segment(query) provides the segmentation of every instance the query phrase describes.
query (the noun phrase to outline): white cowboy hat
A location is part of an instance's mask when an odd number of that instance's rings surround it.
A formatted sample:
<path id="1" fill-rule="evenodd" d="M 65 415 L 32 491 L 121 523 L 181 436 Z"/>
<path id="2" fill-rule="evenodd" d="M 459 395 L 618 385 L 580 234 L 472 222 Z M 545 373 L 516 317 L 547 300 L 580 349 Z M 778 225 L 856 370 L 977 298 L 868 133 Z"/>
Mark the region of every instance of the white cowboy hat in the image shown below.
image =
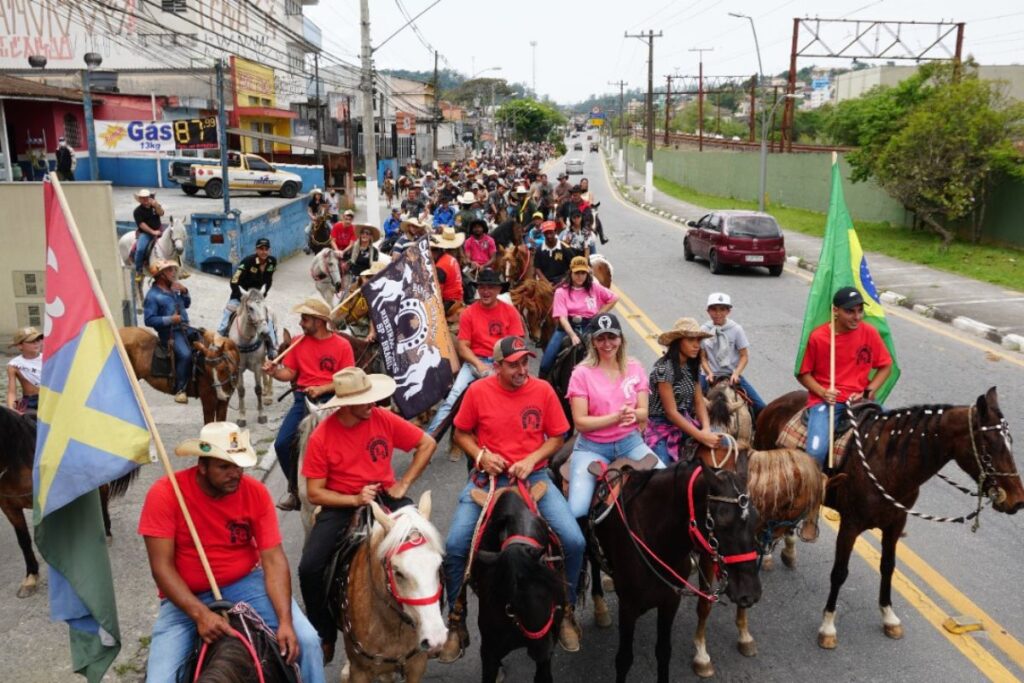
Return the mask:
<path id="1" fill-rule="evenodd" d="M 321 194 L 323 193 L 322 189 L 316 186 L 315 186 L 310 190 L 310 194 Z"/>
<path id="2" fill-rule="evenodd" d="M 360 367 L 350 367 L 333 374 L 334 398 L 318 407 L 321 411 L 344 406 L 372 404 L 391 396 L 396 390 L 396 380 L 384 374 L 366 374 Z"/>
<path id="3" fill-rule="evenodd" d="M 465 234 L 457 231 L 451 226 L 444 226 L 440 234 L 431 235 L 430 240 L 430 247 L 448 250 L 452 250 L 457 249 L 462 246 L 465 240 Z"/>
<path id="4" fill-rule="evenodd" d="M 199 438 L 188 439 L 178 444 L 175 450 L 176 455 L 186 457 L 192 456 L 217 458 L 244 468 L 257 464 L 257 455 L 250 442 L 249 431 L 240 429 L 237 424 L 230 422 L 212 422 L 203 426 L 200 432 Z"/>
<path id="5" fill-rule="evenodd" d="M 134 197 L 138 199 L 143 198 L 150 198 L 154 195 L 147 189 L 144 188 L 139 190 L 134 193 Z"/>

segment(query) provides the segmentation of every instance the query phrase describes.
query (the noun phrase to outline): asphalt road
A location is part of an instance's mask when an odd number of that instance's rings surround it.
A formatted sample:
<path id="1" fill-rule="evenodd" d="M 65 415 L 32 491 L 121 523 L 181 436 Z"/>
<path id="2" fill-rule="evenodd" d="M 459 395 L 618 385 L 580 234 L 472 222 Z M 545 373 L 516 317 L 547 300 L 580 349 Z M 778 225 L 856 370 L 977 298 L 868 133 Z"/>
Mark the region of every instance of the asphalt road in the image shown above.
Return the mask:
<path id="1" fill-rule="evenodd" d="M 1018 584 L 1024 551 L 1020 520 L 986 510 L 977 534 L 960 525 L 942 525 L 912 520 L 900 546 L 894 607 L 907 633 L 900 642 L 883 636 L 877 606 L 877 543 L 869 534 L 853 559 L 838 607 L 839 649 L 829 652 L 818 649 L 815 638 L 828 588 L 834 533 L 826 523 L 817 544 L 800 544 L 797 569 L 777 568 L 763 575 L 763 598 L 751 613 L 751 627 L 760 654 L 748 659 L 736 652 L 731 606 L 715 607 L 709 629 L 709 649 L 719 680 L 954 681 L 1024 679 L 1024 621 Z M 684 314 L 703 319 L 704 302 L 711 291 L 726 291 L 734 298 L 734 318 L 744 326 L 752 343 L 749 377 L 767 400 L 797 387 L 791 372 L 809 283 L 807 273 L 787 271 L 778 279 L 759 269 L 712 276 L 704 264 L 683 262 L 681 229 L 615 200 L 598 155 L 585 153 L 586 167 L 611 242 L 602 250 L 615 265 L 614 285 L 627 296 L 615 311 L 626 320 L 630 353 L 649 367 L 656 357 L 652 336 Z M 991 386 L 998 386 L 1006 418 L 1020 435 L 1024 419 L 1024 362 L 998 347 L 898 309 L 887 308 L 904 374 L 888 404 L 969 403 Z M 0 662 L 0 680 L 69 681 L 66 628 L 48 623 L 45 593 L 21 601 L 13 597 L 23 569 L 12 532 L 0 531 L 0 602 L 4 611 L 0 632 L 5 644 Z M 112 506 L 115 540 L 112 552 L 125 648 L 108 680 L 139 681 L 138 653 L 158 607 L 142 545 L 134 530 L 145 487 L 161 472 L 149 466 L 128 497 Z M 577 654 L 557 653 L 554 662 L 555 679 L 574 682 L 613 680 L 616 629 L 596 629 L 589 606 L 581 611 L 583 649 Z M 445 442 L 413 493 L 433 490 L 433 520 L 444 533 L 465 475 L 465 465 L 447 461 Z M 673 641 L 672 680 L 690 680 L 695 602 L 688 598 L 677 616 Z M 168 446 L 198 430 L 196 407 L 180 408 L 161 396 L 151 403 Z M 968 511 L 972 502 L 938 480 L 924 486 L 918 508 L 938 514 L 959 514 Z M 649 613 L 638 625 L 632 681 L 654 680 L 654 618 Z M 304 256 L 284 263 L 272 298 L 279 309 L 308 289 Z M 479 638 L 475 631 L 467 657 L 454 665 L 429 664 L 427 680 L 468 681 L 479 679 Z M 286 549 L 294 569 L 301 553 L 302 533 L 297 515 L 281 515 Z M 962 613 L 984 619 L 985 630 L 956 637 L 940 627 L 947 616 Z M 506 658 L 508 681 L 530 680 L 533 666 L 520 652 Z M 265 448 L 281 418 L 281 406 L 272 408 L 270 425 L 255 426 L 254 437 Z M 275 468 L 267 482 L 275 496 L 283 490 L 283 479 Z M 223 291 L 207 305 L 211 317 L 223 300 Z M 944 471 L 966 482 L 968 478 L 951 465 Z M 329 668 L 328 680 L 337 680 L 338 662 Z M 399 455 L 395 464 L 402 467 L 409 459 Z"/>

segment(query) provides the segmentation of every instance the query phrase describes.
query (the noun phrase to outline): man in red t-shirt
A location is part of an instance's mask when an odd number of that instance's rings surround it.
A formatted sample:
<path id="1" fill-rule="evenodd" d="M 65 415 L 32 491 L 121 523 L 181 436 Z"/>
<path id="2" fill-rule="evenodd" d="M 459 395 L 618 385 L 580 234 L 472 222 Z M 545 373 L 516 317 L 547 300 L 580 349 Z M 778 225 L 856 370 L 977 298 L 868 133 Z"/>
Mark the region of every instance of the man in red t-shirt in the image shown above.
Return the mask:
<path id="1" fill-rule="evenodd" d="M 331 238 L 334 244 L 334 248 L 340 251 L 345 249 L 356 239 L 355 227 L 353 223 L 354 213 L 352 210 L 346 210 L 340 220 L 332 226 L 331 233 Z"/>
<path id="2" fill-rule="evenodd" d="M 474 284 L 478 293 L 478 300 L 463 310 L 459 322 L 459 331 L 456 342 L 456 351 L 463 362 L 451 389 L 426 429 L 437 440 L 440 436 L 438 429 L 448 416 L 459 397 L 473 381 L 490 373 L 492 351 L 496 342 L 506 336 L 524 336 L 521 315 L 513 306 L 497 299 L 505 286 L 497 272 L 491 269 L 484 269 Z"/>
<path id="3" fill-rule="evenodd" d="M 582 565 L 585 539 L 561 492 L 552 483 L 546 465 L 548 458 L 560 448 L 570 427 L 555 392 L 548 382 L 529 376 L 529 357 L 535 357 L 521 337 L 509 336 L 500 340 L 493 349 L 494 374 L 469 386 L 454 422 L 455 432 L 453 440 L 467 455 L 473 464 L 468 483 L 460 496 L 447 537 L 444 565 L 447 595 L 450 608 L 448 637 L 439 657 L 442 662 L 451 662 L 461 657 L 469 640 L 465 624 L 465 602 L 462 583 L 476 522 L 481 512 L 469 493 L 475 488 L 487 489 L 490 476 L 494 476 L 498 487 L 513 485 L 513 479 L 521 480 L 532 486 L 538 482 L 545 482 L 548 490 L 538 502 L 539 511 L 561 541 L 568 589 L 559 641 L 565 651 L 578 652 L 580 632 L 574 616 L 577 582 Z"/>
<path id="4" fill-rule="evenodd" d="M 390 397 L 395 392 L 395 380 L 384 374 L 366 374 L 359 368 L 351 367 L 336 373 L 332 384 L 334 396 L 322 409 L 337 409 L 316 427 L 309 439 L 301 473 L 306 478 L 309 503 L 323 507 L 304 547 L 298 571 L 303 598 L 312 622 L 321 638 L 325 661 L 333 659 L 338 630 L 327 606 L 329 598 L 324 580 L 325 570 L 358 508 L 375 501 L 391 510 L 413 503 L 405 494 L 428 465 L 436 446 L 435 441 L 421 430 L 389 410 L 376 406 L 376 402 Z M 401 478 L 396 478 L 391 457 L 396 448 L 403 451 L 413 451 L 413 460 Z"/>
<path id="5" fill-rule="evenodd" d="M 441 287 L 441 294 L 446 314 L 454 303 L 463 301 L 463 289 L 461 269 L 459 262 L 452 254 L 462 246 L 465 240 L 465 233 L 456 232 L 453 226 L 444 226 L 441 233 L 430 237 L 431 253 L 435 262 L 438 280 Z"/>
<path id="6" fill-rule="evenodd" d="M 864 399 L 872 400 L 878 388 L 882 386 L 891 373 L 892 359 L 878 331 L 869 324 L 863 324 L 864 301 L 860 291 L 853 287 L 843 287 L 834 294 L 832 311 L 835 324 L 835 389 L 830 389 L 830 334 L 829 323 L 822 324 L 810 333 L 797 380 L 808 390 L 808 414 L 806 451 L 823 466 L 828 453 L 829 405 L 835 405 L 835 419 L 837 423 L 844 414 L 848 403 Z"/>
<path id="7" fill-rule="evenodd" d="M 208 607 L 214 597 L 172 486 L 176 482 L 191 516 L 223 599 L 250 604 L 274 632 L 287 663 L 299 662 L 303 681 L 324 682 L 323 662 L 316 631 L 291 597 L 290 572 L 270 494 L 262 483 L 243 474 L 243 468 L 254 465 L 257 459 L 247 433 L 231 422 L 215 422 L 203 426 L 198 439 L 185 440 L 174 449 L 178 456 L 199 456 L 198 465 L 175 472 L 173 483 L 166 475 L 154 483 L 146 496 L 137 530 L 144 538 L 150 566 L 162 600 L 153 630 L 146 679 L 152 683 L 174 683 L 179 669 L 193 649 L 197 635 L 208 644 L 229 634 L 228 620 Z"/>
<path id="8" fill-rule="evenodd" d="M 295 388 L 293 405 L 283 420 L 274 445 L 277 458 L 288 481 L 288 489 L 278 502 L 278 507 L 286 511 L 299 509 L 300 505 L 297 495 L 297 460 L 293 452 L 300 422 L 307 414 L 307 400 L 321 404 L 330 398 L 333 387 L 332 379 L 335 372 L 355 365 L 353 350 L 348 340 L 329 330 L 330 308 L 320 299 L 310 298 L 292 310 L 300 315 L 300 325 L 304 336 L 288 353 L 279 365 L 267 360 L 263 366 L 263 371 L 279 381 L 293 383 Z"/>

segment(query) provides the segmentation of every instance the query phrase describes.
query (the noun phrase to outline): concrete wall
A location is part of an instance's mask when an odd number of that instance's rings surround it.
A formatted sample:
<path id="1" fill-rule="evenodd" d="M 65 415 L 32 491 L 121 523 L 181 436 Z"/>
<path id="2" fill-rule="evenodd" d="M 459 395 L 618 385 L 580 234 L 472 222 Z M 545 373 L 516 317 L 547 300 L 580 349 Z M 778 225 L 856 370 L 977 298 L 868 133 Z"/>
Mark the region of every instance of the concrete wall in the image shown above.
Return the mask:
<path id="1" fill-rule="evenodd" d="M 0 340 L 7 340 L 18 327 L 34 325 L 42 329 L 45 300 L 45 223 L 42 184 L 38 182 L 0 183 L 0 234 Z M 129 307 L 125 276 L 119 263 L 114 225 L 113 203 L 109 183 L 82 183 L 62 184 L 73 215 L 111 311 L 119 324 L 124 322 L 124 313 Z"/>

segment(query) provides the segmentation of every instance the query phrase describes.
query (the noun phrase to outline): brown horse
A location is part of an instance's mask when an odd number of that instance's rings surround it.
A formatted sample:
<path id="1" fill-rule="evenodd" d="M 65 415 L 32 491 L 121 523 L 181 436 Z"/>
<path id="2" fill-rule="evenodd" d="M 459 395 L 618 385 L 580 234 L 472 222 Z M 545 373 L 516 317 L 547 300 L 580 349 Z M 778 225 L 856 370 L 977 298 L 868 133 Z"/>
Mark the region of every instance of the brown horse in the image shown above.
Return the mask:
<path id="1" fill-rule="evenodd" d="M 32 548 L 32 541 L 23 510 L 31 510 L 33 506 L 33 465 L 36 442 L 36 420 L 33 414 L 23 415 L 0 405 L 0 509 L 14 528 L 26 567 L 26 575 L 17 592 L 17 598 L 27 598 L 38 590 L 39 574 L 39 565 Z M 111 542 L 111 524 L 108 508 L 110 498 L 117 498 L 125 493 L 137 474 L 138 469 L 100 488 L 101 507 L 106 538 Z"/>
<path id="2" fill-rule="evenodd" d="M 753 440 L 753 414 L 749 404 L 735 389 L 726 378 L 719 378 L 712 382 L 706 394 L 707 405 L 710 424 L 713 430 L 729 434 L 739 442 L 750 444 Z"/>
<path id="3" fill-rule="evenodd" d="M 386 199 L 388 207 L 392 208 L 395 196 L 395 185 L 394 180 L 390 178 L 386 178 L 383 184 L 382 191 Z"/>
<path id="4" fill-rule="evenodd" d="M 891 587 L 898 543 L 909 513 L 932 520 L 938 519 L 912 510 L 921 486 L 952 460 L 978 485 L 977 495 L 990 497 L 995 510 L 1012 515 L 1024 507 L 1024 490 L 1012 456 L 1010 429 L 1000 409 L 994 386 L 970 405 L 918 405 L 884 413 L 871 403 L 850 408 L 855 434 L 846 458 L 839 466 L 839 475 L 831 481 L 827 503 L 841 514 L 830 590 L 817 640 L 820 647 L 830 650 L 837 646 L 835 612 L 839 590 L 848 576 L 848 563 L 855 541 L 865 530 L 877 528 L 882 532 L 879 603 L 884 633 L 895 640 L 903 636 L 903 628 L 892 608 Z M 756 443 L 774 443 L 783 425 L 806 404 L 806 392 L 793 392 L 771 402 L 758 417 Z M 964 522 L 976 513 L 959 518 L 937 520 Z"/>
<path id="5" fill-rule="evenodd" d="M 526 275 L 531 266 L 531 255 L 529 249 L 523 244 L 511 245 L 499 250 L 494 268 L 499 274 L 503 275 L 506 281 L 514 288 Z"/>
<path id="6" fill-rule="evenodd" d="M 545 347 L 554 330 L 554 325 L 551 315 L 553 301 L 554 289 L 550 283 L 545 280 L 535 279 L 528 279 L 510 291 L 512 303 L 523 317 L 525 331 L 536 344 L 541 348 Z"/>
<path id="7" fill-rule="evenodd" d="M 611 264 L 604 256 L 595 254 L 589 257 L 592 272 L 595 280 L 605 287 L 610 288 L 612 283 L 613 269 Z"/>
<path id="8" fill-rule="evenodd" d="M 329 215 L 324 210 L 316 216 L 307 228 L 307 246 L 311 254 L 317 254 L 322 250 L 331 246 L 331 232 L 332 226 L 329 219 Z"/>
<path id="9" fill-rule="evenodd" d="M 193 369 L 193 379 L 188 390 L 189 397 L 199 397 L 203 408 L 204 424 L 226 420 L 228 403 L 239 379 L 240 355 L 236 343 L 209 330 L 202 330 L 203 340 L 194 342 L 193 347 L 198 353 Z M 159 338 L 147 329 L 138 327 L 123 327 L 119 331 L 135 374 L 162 393 L 173 394 L 173 378 L 155 377 L 150 376 L 151 360 Z"/>

